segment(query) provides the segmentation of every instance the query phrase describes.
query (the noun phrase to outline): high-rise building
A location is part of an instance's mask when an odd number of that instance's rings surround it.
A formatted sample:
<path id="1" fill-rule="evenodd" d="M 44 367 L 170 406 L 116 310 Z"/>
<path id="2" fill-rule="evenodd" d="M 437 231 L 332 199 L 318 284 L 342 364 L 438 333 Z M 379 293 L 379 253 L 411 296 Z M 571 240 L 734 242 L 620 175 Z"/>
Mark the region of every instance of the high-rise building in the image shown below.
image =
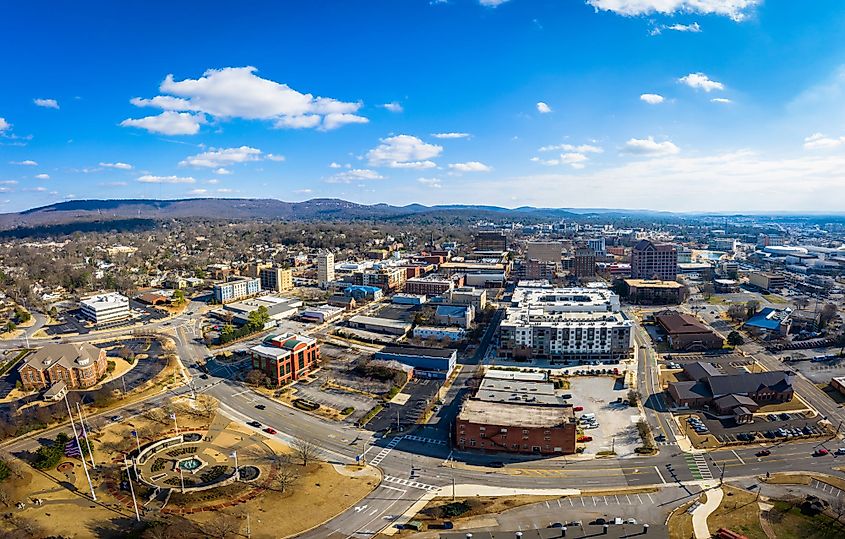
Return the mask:
<path id="1" fill-rule="evenodd" d="M 329 283 L 335 280 L 335 263 L 334 254 L 331 252 L 324 252 L 317 255 L 317 278 L 319 286 L 324 287 Z"/>
<path id="2" fill-rule="evenodd" d="M 261 289 L 276 292 L 281 292 L 293 288 L 292 270 L 288 268 L 264 268 L 259 271 L 259 277 L 261 285 Z"/>
<path id="3" fill-rule="evenodd" d="M 631 278 L 638 279 L 646 279 L 673 280 L 677 279 L 678 265 L 678 255 L 676 247 L 670 244 L 656 244 L 643 238 L 633 247 L 631 255 Z"/>
<path id="4" fill-rule="evenodd" d="M 508 247 L 507 237 L 503 231 L 480 231 L 475 234 L 475 249 L 481 251 L 506 251 Z"/>
<path id="5" fill-rule="evenodd" d="M 587 246 L 595 251 L 596 256 L 603 257 L 607 255 L 606 248 L 606 241 L 604 237 L 597 238 L 587 239 Z"/>
<path id="6" fill-rule="evenodd" d="M 272 268 L 272 263 L 254 262 L 254 263 L 247 264 L 243 275 L 254 278 L 259 278 L 261 270 Z"/>
<path id="7" fill-rule="evenodd" d="M 579 247 L 575 250 L 573 271 L 576 277 L 581 278 L 593 277 L 596 273 L 596 253 L 591 247 Z"/>
<path id="8" fill-rule="evenodd" d="M 550 262 L 556 265 L 560 265 L 563 246 L 560 242 L 549 242 L 531 241 L 526 244 L 525 256 L 526 260 L 534 259 L 540 262 Z"/>

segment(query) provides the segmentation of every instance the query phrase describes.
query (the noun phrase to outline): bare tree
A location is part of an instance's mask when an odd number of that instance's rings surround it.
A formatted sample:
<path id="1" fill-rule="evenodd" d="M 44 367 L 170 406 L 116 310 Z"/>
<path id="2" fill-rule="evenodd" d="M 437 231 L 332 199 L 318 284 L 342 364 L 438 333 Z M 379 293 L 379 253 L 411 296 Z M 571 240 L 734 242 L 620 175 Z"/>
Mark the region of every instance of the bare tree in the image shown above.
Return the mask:
<path id="1" fill-rule="evenodd" d="M 319 448 L 314 442 L 309 439 L 295 439 L 292 445 L 296 456 L 302 463 L 302 466 L 307 466 L 309 462 L 316 460 L 320 453 Z"/>
<path id="2" fill-rule="evenodd" d="M 277 464 L 272 480 L 273 483 L 279 491 L 283 493 L 299 479 L 299 474 L 295 468 L 291 464 L 289 460 L 285 458 Z"/>
<path id="3" fill-rule="evenodd" d="M 209 537 L 220 539 L 228 539 L 237 535 L 240 529 L 241 525 L 240 519 L 231 513 L 219 512 L 208 522 L 200 525 L 201 531 Z"/>

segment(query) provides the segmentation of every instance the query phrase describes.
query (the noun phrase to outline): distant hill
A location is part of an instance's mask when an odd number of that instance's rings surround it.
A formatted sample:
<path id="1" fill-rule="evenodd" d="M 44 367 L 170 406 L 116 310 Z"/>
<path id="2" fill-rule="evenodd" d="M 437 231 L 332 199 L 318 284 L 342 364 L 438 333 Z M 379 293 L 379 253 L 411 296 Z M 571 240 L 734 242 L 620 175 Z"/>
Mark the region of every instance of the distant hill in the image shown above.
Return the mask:
<path id="1" fill-rule="evenodd" d="M 138 199 L 78 200 L 57 203 L 16 213 L 0 214 L 0 230 L 52 226 L 96 221 L 101 222 L 130 219 L 161 220 L 177 218 L 264 219 L 292 219 L 305 220 L 328 219 L 346 220 L 365 219 L 392 219 L 429 214 L 445 214 L 469 218 L 502 217 L 510 214 L 522 216 L 529 214 L 538 218 L 558 218 L 577 215 L 572 212 L 560 209 L 519 208 L 511 209 L 492 206 L 455 205 L 427 206 L 416 204 L 397 206 L 385 204 L 364 205 L 337 199 L 314 199 L 302 202 L 286 202 L 273 199 L 240 199 L 194 198 L 173 200 Z"/>

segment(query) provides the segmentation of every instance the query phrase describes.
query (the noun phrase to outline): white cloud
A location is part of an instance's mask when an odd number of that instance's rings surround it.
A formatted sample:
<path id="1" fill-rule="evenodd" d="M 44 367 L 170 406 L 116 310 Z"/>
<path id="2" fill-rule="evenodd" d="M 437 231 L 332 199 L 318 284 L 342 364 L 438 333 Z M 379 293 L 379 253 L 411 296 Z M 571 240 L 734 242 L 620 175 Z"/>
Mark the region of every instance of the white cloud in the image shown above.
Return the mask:
<path id="1" fill-rule="evenodd" d="M 457 132 L 445 132 L 441 133 L 435 133 L 430 136 L 440 139 L 455 139 L 468 138 L 471 136 L 469 133 Z"/>
<path id="2" fill-rule="evenodd" d="M 573 152 L 569 153 L 561 154 L 560 162 L 563 164 L 567 164 L 573 167 L 573 168 L 580 169 L 585 167 L 584 162 L 588 160 L 587 156 L 581 153 Z"/>
<path id="3" fill-rule="evenodd" d="M 839 147 L 845 144 L 845 136 L 836 137 L 836 138 L 826 136 L 820 133 L 816 133 L 809 136 L 804 139 L 804 148 L 812 150 L 825 149 L 831 149 Z"/>
<path id="4" fill-rule="evenodd" d="M 228 175 L 232 174 L 232 172 L 226 168 L 220 167 L 214 171 L 215 174 L 220 175 Z"/>
<path id="5" fill-rule="evenodd" d="M 210 184 L 215 185 L 220 183 L 220 180 L 215 178 L 207 180 L 206 179 L 206 183 Z"/>
<path id="6" fill-rule="evenodd" d="M 222 119 L 239 118 L 251 120 L 270 120 L 279 128 L 319 128 L 329 130 L 351 123 L 367 123 L 367 119 L 356 114 L 363 104 L 359 102 L 344 102 L 332 98 L 316 97 L 309 93 L 301 93 L 284 84 L 257 76 L 255 67 L 248 66 L 206 70 L 201 78 L 176 81 L 172 74 L 167 75 L 159 88 L 162 94 L 149 99 L 133 98 L 130 103 L 140 107 L 149 106 L 165 110 L 205 114 Z"/>
<path id="7" fill-rule="evenodd" d="M 60 109 L 58 102 L 54 99 L 47 99 L 37 98 L 33 100 L 33 101 L 36 106 L 46 108 Z"/>
<path id="8" fill-rule="evenodd" d="M 550 106 L 544 102 L 539 102 L 537 103 L 536 104 L 536 108 L 539 113 L 544 114 L 552 112 L 552 110 Z"/>
<path id="9" fill-rule="evenodd" d="M 730 99 L 726 98 L 714 98 L 710 100 L 712 103 L 723 104 L 730 104 L 734 102 Z"/>
<path id="10" fill-rule="evenodd" d="M 0 180 L 0 184 L 5 185 L 14 185 L 18 184 L 18 181 L 14 180 L 2 180 L 1 182 Z"/>
<path id="11" fill-rule="evenodd" d="M 0 118 L 0 134 L 11 128 L 11 124 L 7 122 L 5 118 L 1 117 Z"/>
<path id="12" fill-rule="evenodd" d="M 32 160 L 26 160 L 22 161 L 18 161 L 16 162 L 14 161 L 10 162 L 10 164 L 18 165 L 23 166 L 37 166 L 38 164 L 36 161 Z"/>
<path id="13" fill-rule="evenodd" d="M 130 170 L 133 168 L 132 165 L 126 163 L 120 162 L 109 163 L 107 162 L 99 162 L 99 166 L 106 168 L 109 168 L 121 170 Z"/>
<path id="14" fill-rule="evenodd" d="M 235 192 L 235 190 L 230 188 L 218 188 L 216 191 L 217 193 L 226 194 Z"/>
<path id="15" fill-rule="evenodd" d="M 189 191 L 189 194 L 194 195 L 203 195 L 208 193 L 208 190 L 203 188 L 199 188 Z"/>
<path id="16" fill-rule="evenodd" d="M 712 80 L 706 75 L 700 72 L 692 73 L 678 79 L 680 82 L 694 89 L 700 89 L 706 92 L 709 92 L 715 90 L 723 90 L 725 85 L 720 82 Z"/>
<path id="17" fill-rule="evenodd" d="M 649 104 L 654 105 L 662 103 L 666 99 L 662 95 L 650 93 L 645 93 L 640 95 L 640 100 Z"/>
<path id="18" fill-rule="evenodd" d="M 441 180 L 438 178 L 428 178 L 422 177 L 417 179 L 417 183 L 418 182 L 428 187 L 440 189 L 442 186 Z"/>
<path id="19" fill-rule="evenodd" d="M 268 153 L 265 158 L 271 161 L 280 162 L 285 161 L 285 156 L 276 154 Z"/>
<path id="20" fill-rule="evenodd" d="M 377 172 L 369 169 L 351 169 L 333 175 L 325 180 L 328 183 L 350 183 L 354 181 L 365 180 L 377 180 L 385 178 Z"/>
<path id="21" fill-rule="evenodd" d="M 207 151 L 191 156 L 187 157 L 178 164 L 181 166 L 187 166 L 213 168 L 229 165 L 261 160 L 263 156 L 260 149 L 247 146 L 227 148 L 212 148 Z"/>
<path id="22" fill-rule="evenodd" d="M 409 135 L 397 135 L 379 140 L 381 142 L 377 147 L 369 150 L 366 155 L 370 166 L 386 166 L 392 168 L 409 168 L 418 169 L 433 168 L 437 165 L 430 160 L 440 155 L 443 150 L 442 146 L 426 143 L 417 137 Z"/>
<path id="23" fill-rule="evenodd" d="M 147 130 L 148 132 L 169 135 L 192 135 L 197 133 L 201 125 L 207 123 L 203 114 L 194 114 L 187 112 L 176 112 L 167 110 L 156 116 L 151 116 L 135 119 L 127 119 L 122 121 L 120 125 L 126 127 L 135 127 Z"/>
<path id="24" fill-rule="evenodd" d="M 700 26 L 698 22 L 694 22 L 688 25 L 680 24 L 676 24 L 665 26 L 664 25 L 664 29 L 681 32 L 698 33 L 702 31 Z"/>
<path id="25" fill-rule="evenodd" d="M 476 161 L 470 161 L 472 162 L 457 163 L 453 163 L 448 165 L 450 169 L 460 172 L 488 172 L 492 170 L 492 167 L 480 162 Z"/>
<path id="26" fill-rule="evenodd" d="M 43 179 L 45 180 L 50 178 L 51 177 L 47 174 L 45 173 L 41 173 L 34 176 L 34 177 L 38 179 Z"/>
<path id="27" fill-rule="evenodd" d="M 484 6 L 492 7 L 496 7 L 500 5 L 509 1 L 510 0 L 479 0 L 479 3 Z"/>
<path id="28" fill-rule="evenodd" d="M 144 175 L 139 177 L 137 181 L 143 183 L 175 184 L 192 184 L 197 181 L 192 177 L 164 176 L 148 175 Z"/>
<path id="29" fill-rule="evenodd" d="M 749 10 L 763 1 L 761 0 L 587 0 L 587 4 L 594 7 L 596 11 L 609 11 L 625 16 L 638 16 L 656 13 L 667 15 L 678 13 L 688 13 L 711 14 L 725 16 L 737 21 L 744 20 Z"/>
<path id="30" fill-rule="evenodd" d="M 299 189 L 294 191 L 294 193 L 301 194 L 309 194 L 313 192 L 313 190 L 311 189 L 305 188 L 303 189 Z"/>
<path id="31" fill-rule="evenodd" d="M 328 168 L 336 169 L 343 168 L 341 167 L 343 166 L 336 162 L 333 162 L 328 165 L 330 167 Z"/>
<path id="32" fill-rule="evenodd" d="M 541 152 L 556 151 L 587 153 L 602 153 L 604 150 L 600 147 L 588 144 L 577 145 L 567 144 L 560 144 L 558 145 L 550 145 L 541 147 L 537 150 Z"/>
<path id="33" fill-rule="evenodd" d="M 647 156 L 660 156 L 673 155 L 680 152 L 680 148 L 670 141 L 656 142 L 652 136 L 645 139 L 639 139 L 631 138 L 625 144 L 622 152 L 627 154 Z"/>
<path id="34" fill-rule="evenodd" d="M 48 191 L 46 187 L 40 186 L 35 186 L 37 187 L 33 187 L 24 189 L 25 191 L 42 192 L 46 192 Z"/>
<path id="35" fill-rule="evenodd" d="M 128 183 L 124 181 L 115 181 L 113 182 L 103 183 L 99 184 L 100 186 L 109 187 L 124 187 L 128 185 Z"/>
<path id="36" fill-rule="evenodd" d="M 383 104 L 381 106 L 390 112 L 399 113 L 403 112 L 403 107 L 397 100 L 392 102 Z"/>

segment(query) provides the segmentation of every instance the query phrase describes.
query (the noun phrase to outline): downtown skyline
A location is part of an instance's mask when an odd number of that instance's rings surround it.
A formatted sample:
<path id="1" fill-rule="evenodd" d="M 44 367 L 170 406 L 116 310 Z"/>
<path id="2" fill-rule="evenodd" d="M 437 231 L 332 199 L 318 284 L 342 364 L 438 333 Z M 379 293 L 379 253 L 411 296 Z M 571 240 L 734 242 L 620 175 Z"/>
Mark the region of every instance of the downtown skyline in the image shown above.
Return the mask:
<path id="1" fill-rule="evenodd" d="M 361 203 L 492 204 L 509 207 L 604 207 L 682 211 L 838 211 L 845 206 L 845 39 L 845 12 L 832 0 L 799 10 L 768 0 L 410 0 L 406 2 L 327 2 L 321 7 L 260 2 L 241 12 L 228 3 L 181 4 L 182 12 L 165 14 L 152 3 L 143 13 L 108 3 L 85 2 L 72 10 L 38 2 L 6 8 L 10 43 L 3 55 L 8 83 L 0 87 L 0 213 L 75 199 L 229 197 L 299 201 L 322 196 Z"/>

